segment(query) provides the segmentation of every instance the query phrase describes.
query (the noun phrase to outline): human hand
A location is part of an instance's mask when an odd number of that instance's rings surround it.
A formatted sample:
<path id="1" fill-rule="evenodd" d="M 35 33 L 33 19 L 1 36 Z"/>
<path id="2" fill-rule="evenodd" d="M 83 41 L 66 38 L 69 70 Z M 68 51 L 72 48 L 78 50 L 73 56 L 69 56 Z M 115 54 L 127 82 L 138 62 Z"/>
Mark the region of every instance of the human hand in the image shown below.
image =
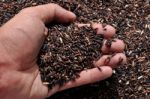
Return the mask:
<path id="1" fill-rule="evenodd" d="M 126 63 L 126 58 L 124 54 L 120 53 L 124 50 L 124 43 L 120 40 L 116 39 L 116 42 L 112 42 L 112 46 L 110 48 L 106 46 L 105 42 L 115 34 L 115 29 L 108 25 L 105 28 L 108 30 L 104 31 L 101 24 L 96 24 L 96 23 L 92 25 L 93 29 L 97 29 L 97 33 L 104 33 L 104 36 L 106 39 L 104 42 L 102 49 L 101 49 L 103 53 L 107 53 L 109 55 L 103 55 L 96 63 L 95 61 L 95 66 L 100 66 L 102 70 L 101 72 L 96 68 L 91 69 L 84 71 L 80 72 L 80 77 L 73 82 L 72 80 L 61 87 L 57 85 L 50 90 L 48 90 L 47 86 L 43 85 L 41 80 L 39 71 L 38 66 L 36 62 L 38 54 L 45 38 L 48 32 L 47 28 L 46 28 L 45 24 L 50 22 L 55 21 L 63 23 L 66 23 L 74 21 L 76 17 L 73 13 L 66 10 L 55 4 L 46 4 L 48 5 L 43 5 L 35 7 L 32 7 L 24 9 L 18 14 L 8 22 L 0 28 L 0 56 L 1 54 L 0 61 L 0 97 L 3 99 L 43 99 L 57 92 L 70 88 L 86 84 L 91 83 L 105 79 L 112 75 L 112 70 L 120 61 L 120 59 L 123 59 L 122 63 Z M 109 53 L 115 52 L 117 53 L 114 57 Z M 108 58 L 112 56 L 109 62 L 107 62 Z M 81 26 L 82 24 L 78 24 Z"/>

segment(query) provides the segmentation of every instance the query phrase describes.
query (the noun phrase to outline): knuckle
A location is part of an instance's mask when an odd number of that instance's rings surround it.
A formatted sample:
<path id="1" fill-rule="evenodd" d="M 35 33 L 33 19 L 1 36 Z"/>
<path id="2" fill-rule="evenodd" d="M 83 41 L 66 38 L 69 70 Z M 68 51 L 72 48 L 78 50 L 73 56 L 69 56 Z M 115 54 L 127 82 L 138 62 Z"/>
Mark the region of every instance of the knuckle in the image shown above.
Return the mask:
<path id="1" fill-rule="evenodd" d="M 125 57 L 124 56 L 126 55 L 123 53 L 118 53 L 117 56 Z"/>
<path id="2" fill-rule="evenodd" d="M 55 7 L 60 6 L 57 4 L 53 3 L 49 4 Z"/>
<path id="3" fill-rule="evenodd" d="M 21 10 L 20 13 L 25 13 L 30 12 L 31 8 L 25 8 Z"/>
<path id="4" fill-rule="evenodd" d="M 0 92 L 1 92 L 8 88 L 8 84 L 7 83 L 9 82 L 6 81 L 4 75 L 5 77 L 5 73 L 1 71 L 0 72 Z"/>
<path id="5" fill-rule="evenodd" d="M 35 14 L 36 11 L 35 11 L 34 7 L 27 7 L 29 8 L 25 8 L 20 11 L 20 14 L 25 14 L 30 15 L 33 14 L 31 15 Z"/>
<path id="6" fill-rule="evenodd" d="M 53 3 L 48 4 L 52 7 L 51 8 L 55 9 L 56 7 L 56 9 L 61 6 L 58 6 L 60 5 Z"/>

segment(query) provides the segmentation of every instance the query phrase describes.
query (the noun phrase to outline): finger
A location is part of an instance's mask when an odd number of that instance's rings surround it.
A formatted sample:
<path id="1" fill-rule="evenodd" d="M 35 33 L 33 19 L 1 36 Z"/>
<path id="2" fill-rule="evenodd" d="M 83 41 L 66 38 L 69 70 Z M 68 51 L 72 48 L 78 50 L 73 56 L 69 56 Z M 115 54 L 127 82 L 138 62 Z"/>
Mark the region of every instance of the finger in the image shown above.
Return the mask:
<path id="1" fill-rule="evenodd" d="M 111 66 L 112 68 L 116 68 L 117 66 L 122 64 L 126 64 L 127 60 L 125 54 L 121 53 L 118 53 L 114 55 L 105 55 L 100 58 L 97 62 L 94 62 L 95 67 L 96 66 L 100 66 L 98 67 L 106 65 L 108 66 Z"/>
<path id="2" fill-rule="evenodd" d="M 109 25 L 96 23 L 93 23 L 92 26 L 92 28 L 96 30 L 97 34 L 103 34 L 105 38 L 110 38 L 114 36 L 116 32 L 116 29 L 113 27 Z"/>
<path id="3" fill-rule="evenodd" d="M 109 39 L 111 40 L 104 40 L 103 45 L 101 49 L 102 52 L 105 53 L 117 52 L 118 53 L 123 52 L 125 48 L 125 45 L 123 41 L 119 39 L 111 39 L 113 40 Z"/>
<path id="4" fill-rule="evenodd" d="M 106 66 L 103 66 L 99 68 L 96 68 L 85 70 L 80 73 L 80 77 L 78 78 L 74 81 L 70 81 L 61 87 L 58 86 L 58 85 L 52 88 L 53 89 L 49 91 L 48 96 L 50 96 L 55 93 L 59 91 L 65 90 L 71 88 L 83 85 L 92 83 L 103 80 L 111 76 L 112 74 L 112 69 L 110 67 Z"/>
<path id="5" fill-rule="evenodd" d="M 75 14 L 69 11 L 68 11 L 56 4 L 51 3 L 51 4 L 42 5 L 34 7 L 27 8 L 24 10 L 22 11 L 25 13 L 27 13 L 33 16 L 35 16 L 40 19 L 45 23 L 47 23 L 53 21 L 61 22 L 66 23 L 74 21 L 76 17 Z"/>
<path id="6" fill-rule="evenodd" d="M 105 36 L 104 37 L 108 39 L 109 38 L 113 37 L 115 35 L 116 31 L 117 30 L 113 27 L 109 25 L 101 24 L 97 23 L 87 24 L 76 23 L 77 26 L 80 27 L 86 26 L 89 27 L 91 26 L 95 31 L 96 29 L 97 34 L 101 34 Z"/>
<path id="7" fill-rule="evenodd" d="M 80 73 L 80 77 L 75 80 L 76 81 L 71 81 L 67 83 L 62 87 L 58 90 L 60 91 L 71 88 L 83 85 L 92 83 L 103 80 L 111 76 L 112 74 L 112 69 L 110 67 L 106 66 L 103 66 L 99 68 L 96 68 L 85 70 Z"/>

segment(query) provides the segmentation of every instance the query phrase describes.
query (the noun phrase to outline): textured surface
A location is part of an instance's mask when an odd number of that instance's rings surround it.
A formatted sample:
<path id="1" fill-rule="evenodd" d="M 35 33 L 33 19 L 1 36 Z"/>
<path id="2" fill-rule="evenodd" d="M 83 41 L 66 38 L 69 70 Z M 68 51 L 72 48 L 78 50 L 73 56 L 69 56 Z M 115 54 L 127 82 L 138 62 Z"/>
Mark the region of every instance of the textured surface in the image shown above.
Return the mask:
<path id="1" fill-rule="evenodd" d="M 75 80 L 75 78 L 79 77 L 79 73 L 83 70 L 84 70 L 95 67 L 93 65 L 93 61 L 97 61 L 100 57 L 101 56 L 101 52 L 100 50 L 102 46 L 103 38 L 103 36 L 101 35 L 96 34 L 92 28 L 88 27 L 83 27 L 79 28 L 73 24 L 72 24 L 68 26 L 56 25 L 49 29 L 49 34 L 43 46 L 39 55 L 38 63 L 40 68 L 41 76 L 44 83 L 48 83 L 47 84 L 49 87 L 50 88 L 55 85 L 57 84 L 62 85 L 67 82 L 71 80 Z"/>
<path id="2" fill-rule="evenodd" d="M 66 8 L 71 10 L 75 12 L 78 17 L 77 21 L 82 22 L 88 22 L 92 21 L 110 24 L 117 28 L 118 32 L 117 33 L 117 37 L 123 39 L 126 43 L 126 48 L 125 52 L 128 58 L 128 64 L 117 69 L 113 77 L 107 80 L 103 81 L 99 83 L 72 89 L 57 94 L 49 99 L 115 99 L 119 98 L 124 99 L 149 99 L 150 95 L 150 1 L 148 0 L 76 0 L 76 2 L 70 2 L 72 3 L 62 1 L 74 1 L 72 0 L 16 0 L 18 1 L 10 0 L 0 0 L 0 23 L 1 25 L 11 18 L 16 13 L 21 9 L 25 7 L 53 2 L 60 4 Z"/>

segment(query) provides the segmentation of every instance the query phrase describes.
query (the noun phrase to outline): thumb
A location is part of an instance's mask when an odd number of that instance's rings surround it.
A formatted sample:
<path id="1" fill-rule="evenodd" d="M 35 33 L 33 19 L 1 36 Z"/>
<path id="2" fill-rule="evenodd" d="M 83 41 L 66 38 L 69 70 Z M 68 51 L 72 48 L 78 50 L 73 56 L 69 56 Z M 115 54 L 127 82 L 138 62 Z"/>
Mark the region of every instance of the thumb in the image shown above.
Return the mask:
<path id="1" fill-rule="evenodd" d="M 112 68 L 108 66 L 102 66 L 98 68 L 97 67 L 95 68 L 90 69 L 82 71 L 79 75 L 81 76 L 74 81 L 70 81 L 62 86 L 63 87 L 59 87 L 57 84 L 56 86 L 51 89 L 53 90 L 49 90 L 48 96 L 50 96 L 55 93 L 60 91 L 75 87 L 78 87 L 79 86 L 88 84 L 100 81 L 105 79 L 111 76 L 112 74 Z"/>
<path id="2" fill-rule="evenodd" d="M 23 10 L 22 12 L 26 12 L 25 13 L 36 17 L 43 21 L 44 23 L 48 23 L 52 21 L 58 21 L 56 22 L 66 23 L 74 21 L 76 18 L 75 14 L 69 11 L 68 11 L 56 4 L 51 3 L 49 4 L 41 5 L 34 7 L 30 7 Z"/>

